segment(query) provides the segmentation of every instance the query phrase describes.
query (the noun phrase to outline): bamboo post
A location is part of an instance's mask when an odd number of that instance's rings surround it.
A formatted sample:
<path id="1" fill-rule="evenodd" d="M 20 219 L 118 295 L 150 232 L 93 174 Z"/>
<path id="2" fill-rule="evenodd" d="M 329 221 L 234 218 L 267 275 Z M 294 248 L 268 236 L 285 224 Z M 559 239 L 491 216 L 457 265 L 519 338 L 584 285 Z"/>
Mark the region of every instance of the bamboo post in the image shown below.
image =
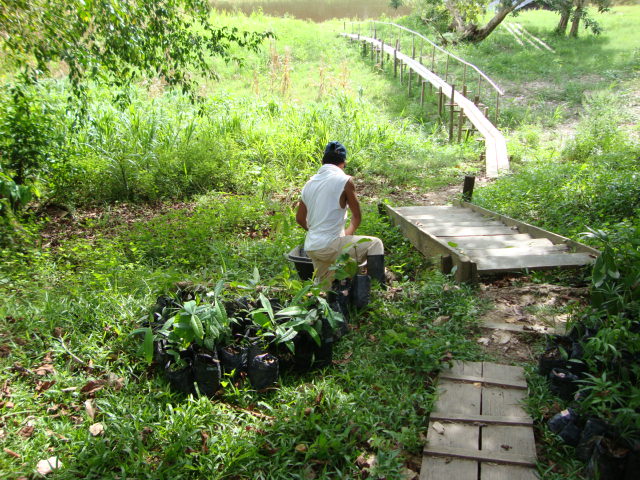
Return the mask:
<path id="1" fill-rule="evenodd" d="M 455 85 L 452 84 L 451 87 L 450 105 L 449 126 L 449 142 L 453 142 L 454 115 L 455 97 L 454 98 L 455 92 Z"/>
<path id="2" fill-rule="evenodd" d="M 381 39 L 381 57 L 380 62 L 382 70 L 384 67 L 384 66 L 385 44 L 383 39 Z"/>
<path id="3" fill-rule="evenodd" d="M 446 83 L 448 79 L 449 61 L 449 55 L 447 55 L 446 60 L 445 74 L 444 79 Z"/>
<path id="4" fill-rule="evenodd" d="M 374 59 L 374 52 L 375 48 L 373 42 L 371 45 L 371 61 L 375 60 Z"/>
<path id="5" fill-rule="evenodd" d="M 459 143 L 461 142 L 462 134 L 462 130 L 464 122 L 464 113 L 462 107 L 460 107 L 460 109 L 458 123 L 457 142 Z M 463 85 L 463 89 L 462 93 L 463 97 L 466 97 L 467 92 L 467 88 L 466 85 Z"/>
<path id="6" fill-rule="evenodd" d="M 420 43 L 420 54 L 419 59 L 420 57 L 420 62 L 422 65 L 423 53 L 423 48 L 424 42 L 421 38 Z"/>
<path id="7" fill-rule="evenodd" d="M 481 95 L 481 76 L 479 72 L 478 74 L 478 81 L 477 94 L 479 98 Z"/>
<path id="8" fill-rule="evenodd" d="M 466 90 L 466 82 L 467 68 L 467 64 L 464 64 L 463 75 L 463 89 Z M 466 97 L 466 94 L 465 95 Z"/>
<path id="9" fill-rule="evenodd" d="M 498 91 L 496 91 L 496 102 L 495 121 L 495 126 L 497 127 L 499 119 L 500 99 L 500 95 Z"/>
<path id="10" fill-rule="evenodd" d="M 421 84 L 421 90 L 420 99 L 421 107 L 424 107 L 425 89 L 425 81 L 426 80 L 422 79 Z"/>
<path id="11" fill-rule="evenodd" d="M 402 60 L 400 60 L 400 83 L 402 84 L 404 80 L 404 64 Z"/>
<path id="12" fill-rule="evenodd" d="M 458 122 L 457 138 L 457 142 L 460 143 L 462 139 L 462 132 L 464 121 L 464 113 L 462 108 L 460 108 Z"/>
<path id="13" fill-rule="evenodd" d="M 415 38 L 412 34 L 412 59 L 415 59 L 416 48 L 415 47 Z"/>
<path id="14" fill-rule="evenodd" d="M 398 77 L 397 76 L 397 66 L 398 62 L 397 55 L 397 43 L 393 53 L 394 57 L 394 78 Z"/>
<path id="15" fill-rule="evenodd" d="M 442 87 L 439 87 L 438 96 L 439 96 L 438 107 L 438 111 L 439 115 L 442 115 L 443 105 L 443 94 Z"/>
<path id="16" fill-rule="evenodd" d="M 408 93 L 409 97 L 411 95 L 412 79 L 412 70 L 409 66 L 408 69 Z"/>

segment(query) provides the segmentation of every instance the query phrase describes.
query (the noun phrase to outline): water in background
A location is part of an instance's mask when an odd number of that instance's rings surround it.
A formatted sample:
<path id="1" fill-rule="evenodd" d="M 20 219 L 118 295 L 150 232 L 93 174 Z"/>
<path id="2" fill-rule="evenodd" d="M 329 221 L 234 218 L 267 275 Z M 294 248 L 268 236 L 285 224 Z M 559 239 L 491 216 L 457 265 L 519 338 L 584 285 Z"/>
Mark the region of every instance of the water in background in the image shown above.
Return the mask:
<path id="1" fill-rule="evenodd" d="M 214 0 L 210 3 L 215 9 L 233 12 L 238 11 L 248 14 L 258 9 L 262 9 L 265 14 L 273 16 L 283 16 L 287 14 L 299 19 L 321 22 L 335 18 L 355 18 L 360 19 L 377 18 L 383 15 L 394 17 L 409 14 L 408 8 L 402 7 L 396 10 L 389 6 L 389 0 L 263 0 L 252 0 L 218 1 Z"/>

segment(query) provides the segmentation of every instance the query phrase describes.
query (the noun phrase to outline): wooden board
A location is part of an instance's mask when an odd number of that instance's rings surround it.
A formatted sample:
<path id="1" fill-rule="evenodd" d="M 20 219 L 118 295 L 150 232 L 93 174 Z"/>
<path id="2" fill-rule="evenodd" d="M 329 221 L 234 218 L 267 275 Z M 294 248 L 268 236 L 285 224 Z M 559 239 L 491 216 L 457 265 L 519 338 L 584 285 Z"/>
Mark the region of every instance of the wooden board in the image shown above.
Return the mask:
<path id="1" fill-rule="evenodd" d="M 542 256 L 536 255 L 524 255 L 512 257 L 491 257 L 477 258 L 476 261 L 478 271 L 483 273 L 500 272 L 513 270 L 532 269 L 550 269 L 555 268 L 578 267 L 591 264 L 596 260 L 588 254 L 582 253 L 571 253 L 563 254 L 559 253 Z"/>
<path id="2" fill-rule="evenodd" d="M 431 415 L 420 475 L 420 480 L 532 480 L 537 478 L 535 472 L 536 454 L 532 428 L 533 420 L 522 410 L 522 402 L 527 392 L 521 388 L 492 386 L 488 380 L 493 379 L 505 384 L 526 385 L 523 368 L 487 362 L 453 362 L 451 368 L 442 371 L 438 385 L 439 397 Z M 448 378 L 480 380 L 474 383 L 459 383 Z"/>
<path id="3" fill-rule="evenodd" d="M 544 245 L 542 246 L 513 247 L 478 249 L 464 249 L 457 247 L 460 250 L 467 254 L 471 258 L 478 258 L 504 256 L 537 255 L 547 255 L 566 251 L 569 249 L 564 245 L 554 245 L 548 246 Z"/>
<path id="4" fill-rule="evenodd" d="M 522 229 L 517 221 L 511 219 L 501 222 L 503 217 L 483 209 L 478 212 L 465 203 L 457 207 L 444 206 L 386 207 L 392 219 L 401 229 L 403 233 L 420 252 L 429 257 L 440 256 L 441 269 L 446 273 L 455 272 L 456 281 L 477 281 L 480 276 L 500 273 L 559 268 L 573 268 L 592 264 L 597 257 L 597 251 L 585 246 L 581 253 L 575 253 L 575 243 L 549 232 L 522 223 Z"/>
<path id="5" fill-rule="evenodd" d="M 547 239 L 534 239 L 527 234 L 512 234 L 510 235 L 499 235 L 487 237 L 448 237 L 446 241 L 456 244 L 456 248 L 460 250 L 473 249 L 499 248 L 514 247 L 518 247 L 522 248 L 534 246 L 550 246 L 554 245 Z"/>
<path id="6" fill-rule="evenodd" d="M 456 237 L 506 235 L 516 234 L 520 232 L 504 225 L 500 226 L 463 227 L 443 227 L 435 225 L 437 226 L 428 226 L 428 232 L 437 237 Z M 422 229 L 426 227 L 419 224 L 417 225 Z"/>

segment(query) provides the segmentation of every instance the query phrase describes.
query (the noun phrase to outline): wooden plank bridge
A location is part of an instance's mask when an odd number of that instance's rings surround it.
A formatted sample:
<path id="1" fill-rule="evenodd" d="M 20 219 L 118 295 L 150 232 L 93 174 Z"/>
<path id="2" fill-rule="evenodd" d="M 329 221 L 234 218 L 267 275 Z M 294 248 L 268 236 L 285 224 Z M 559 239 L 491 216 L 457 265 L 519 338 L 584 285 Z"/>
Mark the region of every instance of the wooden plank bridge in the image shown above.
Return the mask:
<path id="1" fill-rule="evenodd" d="M 454 135 L 454 123 L 458 121 L 458 140 L 461 136 L 463 120 L 466 117 L 476 130 L 483 136 L 485 143 L 485 153 L 486 175 L 490 177 L 496 177 L 502 172 L 509 171 L 509 162 L 505 139 L 501 132 L 495 127 L 487 117 L 487 108 L 482 111 L 478 101 L 478 96 L 473 100 L 467 98 L 467 88 L 465 84 L 462 92 L 456 90 L 454 85 L 449 84 L 445 74 L 445 80 L 422 64 L 422 54 L 416 61 L 414 48 L 411 56 L 400 51 L 397 42 L 395 46 L 386 43 L 381 39 L 353 33 L 341 33 L 345 37 L 371 46 L 371 50 L 379 53 L 383 63 L 386 54 L 388 60 L 393 59 L 394 73 L 400 64 L 401 79 L 405 65 L 409 73 L 408 82 L 410 91 L 412 79 L 411 73 L 414 72 L 421 79 L 421 99 L 424 100 L 424 84 L 431 84 L 439 93 L 439 111 L 443 111 L 443 107 L 449 107 L 449 136 L 451 141 Z M 435 52 L 436 47 L 447 54 L 447 66 L 450 57 L 462 61 L 456 57 L 440 48 L 418 33 L 394 24 L 389 24 L 400 29 L 404 30 L 432 44 Z M 478 71 L 496 90 L 497 100 L 503 94 L 488 77 Z M 446 97 L 450 101 L 445 106 L 442 100 Z M 498 103 L 496 103 L 496 121 L 498 117 Z"/>
<path id="2" fill-rule="evenodd" d="M 456 267 L 455 276 L 458 281 L 477 281 L 481 276 L 506 272 L 560 268 L 575 268 L 593 263 L 599 254 L 598 250 L 545 230 L 490 211 L 466 202 L 461 202 L 454 206 L 433 206 L 385 207 L 392 220 L 417 249 L 427 257 L 441 256 L 441 269 L 448 274 Z"/>
<path id="3" fill-rule="evenodd" d="M 527 387 L 522 368 L 485 362 L 455 362 L 452 368 L 445 370 L 440 376 L 438 386 L 439 398 L 430 418 L 426 444 L 423 453 L 420 480 L 534 480 L 538 478 L 535 472 L 536 454 L 532 419 L 525 413 L 520 404 L 527 394 Z"/>

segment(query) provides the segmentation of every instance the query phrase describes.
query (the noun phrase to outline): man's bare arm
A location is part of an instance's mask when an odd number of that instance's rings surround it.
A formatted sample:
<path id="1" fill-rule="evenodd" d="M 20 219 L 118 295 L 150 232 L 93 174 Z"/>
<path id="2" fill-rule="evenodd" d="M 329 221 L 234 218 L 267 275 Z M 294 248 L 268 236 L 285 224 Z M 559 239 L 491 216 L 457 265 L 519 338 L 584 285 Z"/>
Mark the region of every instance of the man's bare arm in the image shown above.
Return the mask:
<path id="1" fill-rule="evenodd" d="M 356 195 L 355 185 L 352 179 L 350 178 L 345 185 L 344 194 L 346 197 L 346 203 L 351 211 L 351 220 L 349 225 L 345 231 L 345 235 L 354 235 L 361 222 L 361 214 L 360 205 Z"/>
<path id="2" fill-rule="evenodd" d="M 307 208 L 303 201 L 300 201 L 296 212 L 296 222 L 306 231 L 308 230 L 307 219 Z"/>

